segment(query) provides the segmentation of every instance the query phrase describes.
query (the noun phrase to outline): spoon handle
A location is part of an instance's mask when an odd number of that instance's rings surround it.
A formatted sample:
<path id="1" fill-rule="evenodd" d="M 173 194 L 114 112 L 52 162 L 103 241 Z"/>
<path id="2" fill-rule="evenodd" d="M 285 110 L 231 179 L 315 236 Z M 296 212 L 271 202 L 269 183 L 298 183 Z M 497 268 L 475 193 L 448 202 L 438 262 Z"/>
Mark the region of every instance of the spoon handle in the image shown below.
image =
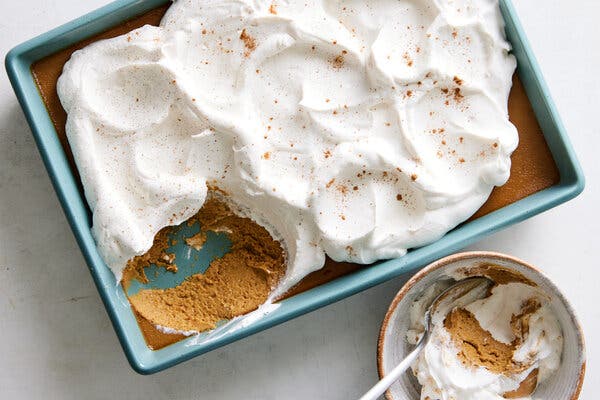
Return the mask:
<path id="1" fill-rule="evenodd" d="M 406 356 L 404 360 L 395 367 L 364 395 L 358 400 L 377 400 L 393 383 L 399 379 L 401 375 L 405 372 L 416 359 L 424 346 L 425 342 L 422 338 L 415 348 Z"/>

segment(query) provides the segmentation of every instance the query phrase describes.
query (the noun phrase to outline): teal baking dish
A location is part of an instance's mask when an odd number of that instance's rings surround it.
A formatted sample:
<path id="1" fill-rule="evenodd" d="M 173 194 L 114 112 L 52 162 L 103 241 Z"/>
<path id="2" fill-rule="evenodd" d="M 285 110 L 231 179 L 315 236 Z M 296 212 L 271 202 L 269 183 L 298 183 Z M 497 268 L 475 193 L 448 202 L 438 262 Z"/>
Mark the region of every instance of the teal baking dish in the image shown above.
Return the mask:
<path id="1" fill-rule="evenodd" d="M 147 347 L 121 286 L 116 283 L 113 274 L 106 266 L 97 251 L 91 232 L 91 222 L 85 200 L 79 191 L 75 174 L 71 169 L 30 71 L 31 63 L 138 15 L 165 4 L 168 0 L 119 0 L 15 47 L 6 55 L 6 68 L 16 94 L 23 109 L 52 182 L 130 364 L 138 373 L 147 374 L 156 372 L 344 298 L 402 274 L 416 269 L 462 248 L 486 235 L 545 211 L 577 196 L 584 189 L 584 176 L 545 84 L 539 68 L 510 1 L 500 0 L 501 8 L 505 18 L 507 35 L 514 47 L 513 52 L 518 60 L 518 72 L 560 173 L 560 183 L 478 219 L 461 225 L 433 244 L 412 250 L 402 258 L 380 262 L 282 301 L 279 308 L 254 323 L 200 344 L 194 344 L 190 338 L 153 352 Z"/>

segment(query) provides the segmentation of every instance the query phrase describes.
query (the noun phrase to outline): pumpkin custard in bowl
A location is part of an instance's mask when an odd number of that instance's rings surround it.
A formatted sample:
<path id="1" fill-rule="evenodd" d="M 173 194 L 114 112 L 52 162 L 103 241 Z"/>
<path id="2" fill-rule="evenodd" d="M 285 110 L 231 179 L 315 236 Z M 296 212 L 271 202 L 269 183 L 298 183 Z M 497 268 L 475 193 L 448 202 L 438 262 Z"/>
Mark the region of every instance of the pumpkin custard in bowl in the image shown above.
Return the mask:
<path id="1" fill-rule="evenodd" d="M 404 256 L 407 250 L 433 242 L 464 221 L 490 212 L 557 183 L 559 176 L 519 80 L 513 77 L 516 66 L 497 1 L 469 1 L 463 6 L 450 1 L 297 2 L 198 0 L 179 1 L 124 24 L 89 42 L 70 48 L 35 64 L 32 69 L 52 117 L 77 168 L 93 218 L 93 234 L 101 256 L 124 287 L 146 337 L 153 348 L 223 325 L 225 321 L 259 317 L 278 306 L 276 301 L 378 260 Z M 223 244 L 202 268 L 191 269 L 167 288 L 147 285 L 158 276 L 182 274 L 184 264 L 193 264 L 198 252 L 212 251 L 220 239 Z"/>
<path id="2" fill-rule="evenodd" d="M 436 261 L 420 271 L 407 282 L 393 300 L 383 321 L 378 344 L 378 370 L 380 377 L 387 375 L 410 353 L 424 332 L 424 315 L 436 297 L 454 284 L 476 277 L 472 285 L 466 284 L 450 294 L 443 295 L 432 310 L 429 338 L 408 372 L 404 373 L 386 392 L 386 399 L 426 400 L 577 399 L 584 379 L 586 360 L 583 332 L 574 311 L 568 301 L 556 286 L 534 266 L 508 255 L 489 252 L 466 252 L 452 255 Z"/>
<path id="3" fill-rule="evenodd" d="M 433 327 L 430 340 L 412 368 L 413 372 L 422 386 L 421 399 L 453 398 L 457 399 L 506 398 L 529 398 L 539 384 L 547 380 L 559 367 L 563 348 L 563 339 L 561 327 L 550 306 L 550 298 L 534 283 L 515 271 L 495 265 L 482 264 L 469 269 L 457 269 L 450 280 L 455 282 L 473 276 L 484 276 L 491 280 L 491 285 L 481 285 L 462 293 L 460 297 L 446 302 L 442 300 L 432 316 Z M 429 288 L 411 307 L 411 328 L 407 333 L 407 341 L 415 345 L 423 331 L 422 321 L 424 312 L 435 296 L 448 285 L 449 281 L 441 280 Z"/>

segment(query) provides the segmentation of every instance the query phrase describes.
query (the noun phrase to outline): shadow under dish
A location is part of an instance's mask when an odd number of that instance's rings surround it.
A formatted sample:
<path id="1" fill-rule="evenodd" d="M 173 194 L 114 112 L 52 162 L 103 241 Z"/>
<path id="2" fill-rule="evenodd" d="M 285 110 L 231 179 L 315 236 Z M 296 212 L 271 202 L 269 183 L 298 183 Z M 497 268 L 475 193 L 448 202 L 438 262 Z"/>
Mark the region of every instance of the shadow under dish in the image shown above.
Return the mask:
<path id="1" fill-rule="evenodd" d="M 495 188 L 488 200 L 469 220 L 474 220 L 558 183 L 560 179 L 559 173 L 524 88 L 517 74 L 513 77 L 513 84 L 508 103 L 510 120 L 517 128 L 519 135 L 519 145 L 513 154 L 510 179 L 504 186 Z M 34 63 L 31 67 L 31 71 L 60 141 L 76 178 L 79 178 L 77 170 L 66 135 L 65 128 L 67 116 L 59 100 L 56 88 L 57 81 L 65 64 L 73 52 L 99 40 L 119 36 L 144 25 L 158 25 L 169 5 L 164 5 L 111 28 L 100 34 L 89 38 Z M 323 268 L 310 274 L 285 294 L 283 298 L 290 297 L 351 273 L 366 266 L 357 264 L 336 262 L 328 258 Z M 152 323 L 133 310 L 148 347 L 156 350 L 186 338 L 180 334 L 170 334 L 157 330 Z M 77 179 L 80 192 L 83 193 L 81 182 Z"/>

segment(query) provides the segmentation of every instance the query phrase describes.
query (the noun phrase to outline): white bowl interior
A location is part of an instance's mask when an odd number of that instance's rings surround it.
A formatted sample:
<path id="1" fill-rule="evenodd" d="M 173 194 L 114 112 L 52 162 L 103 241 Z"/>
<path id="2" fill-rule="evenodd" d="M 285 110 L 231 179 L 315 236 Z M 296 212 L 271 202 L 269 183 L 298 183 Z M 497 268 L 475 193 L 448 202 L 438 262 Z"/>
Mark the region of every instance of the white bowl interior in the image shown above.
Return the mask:
<path id="1" fill-rule="evenodd" d="M 551 305 L 555 314 L 561 325 L 563 331 L 564 343 L 561 366 L 552 377 L 541 384 L 532 396 L 534 400 L 551 399 L 576 399 L 580 388 L 585 362 L 585 353 L 583 337 L 577 320 L 570 306 L 558 289 L 548 278 L 531 268 L 514 260 L 493 256 L 474 256 L 467 258 L 456 257 L 456 260 L 440 268 L 426 269 L 423 275 L 419 274 L 409 281 L 407 285 L 413 284 L 398 303 L 389 318 L 380 345 L 380 355 L 381 371 L 384 375 L 402 360 L 406 354 L 412 350 L 412 346 L 407 343 L 405 334 L 410 325 L 409 307 L 431 284 L 441 279 L 447 279 L 450 274 L 460 268 L 477 266 L 483 263 L 497 265 L 517 271 L 530 280 L 534 282 L 543 290 L 552 297 Z M 410 370 L 390 388 L 387 394 L 388 398 L 396 400 L 407 400 L 420 399 L 420 386 Z"/>

